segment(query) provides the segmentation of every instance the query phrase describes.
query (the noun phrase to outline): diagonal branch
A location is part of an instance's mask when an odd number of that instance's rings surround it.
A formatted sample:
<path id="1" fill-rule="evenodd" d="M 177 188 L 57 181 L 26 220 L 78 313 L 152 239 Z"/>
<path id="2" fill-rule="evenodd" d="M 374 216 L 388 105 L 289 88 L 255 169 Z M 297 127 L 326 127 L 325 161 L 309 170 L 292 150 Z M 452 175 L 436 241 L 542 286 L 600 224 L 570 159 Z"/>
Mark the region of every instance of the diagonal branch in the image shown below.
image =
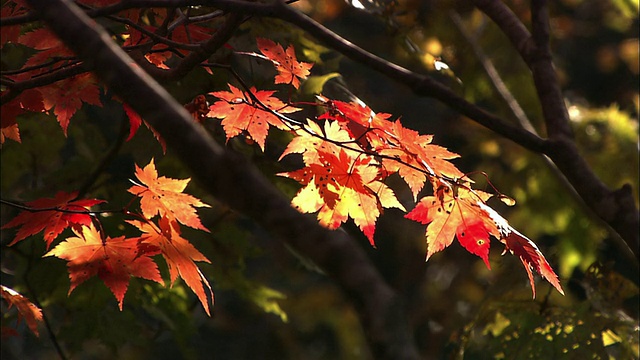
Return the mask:
<path id="1" fill-rule="evenodd" d="M 70 48 L 74 50 L 108 87 L 128 103 L 156 129 L 166 140 L 169 146 L 192 172 L 203 188 L 233 208 L 249 216 L 274 235 L 316 263 L 340 285 L 359 313 L 365 333 L 371 345 L 371 353 L 382 359 L 418 359 L 417 351 L 410 335 L 398 296 L 384 281 L 360 247 L 343 232 L 326 230 L 310 217 L 301 214 L 289 205 L 289 201 L 244 158 L 223 148 L 212 139 L 167 92 L 148 75 L 139 68 L 131 66 L 132 61 L 109 37 L 107 33 L 71 2 L 66 0 L 28 0 L 31 5 L 43 19 Z"/>

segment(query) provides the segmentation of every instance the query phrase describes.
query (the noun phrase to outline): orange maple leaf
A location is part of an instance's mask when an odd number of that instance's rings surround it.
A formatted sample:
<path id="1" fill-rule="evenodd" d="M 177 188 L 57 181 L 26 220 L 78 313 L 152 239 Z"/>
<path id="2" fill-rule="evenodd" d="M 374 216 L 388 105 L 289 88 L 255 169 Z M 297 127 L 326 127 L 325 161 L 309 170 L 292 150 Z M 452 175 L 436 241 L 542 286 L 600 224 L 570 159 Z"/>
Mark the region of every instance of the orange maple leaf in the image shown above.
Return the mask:
<path id="1" fill-rule="evenodd" d="M 60 190 L 53 199 L 48 198 L 44 198 L 25 203 L 32 211 L 25 210 L 21 212 L 14 218 L 3 226 L 2 229 L 21 226 L 12 242 L 8 245 L 11 246 L 31 235 L 44 231 L 44 239 L 47 245 L 47 250 L 59 234 L 69 226 L 77 230 L 84 226 L 88 226 L 91 222 L 91 216 L 88 212 L 90 207 L 103 202 L 103 200 L 89 199 L 74 200 L 77 196 L 77 192 L 67 193 Z"/>
<path id="2" fill-rule="evenodd" d="M 296 180 L 305 185 L 292 200 L 292 205 L 302 212 L 309 213 L 318 211 L 318 219 L 321 224 L 331 229 L 337 228 L 350 217 L 367 237 L 372 245 L 375 246 L 374 237 L 376 222 L 383 208 L 395 207 L 404 211 L 404 207 L 399 202 L 392 191 L 383 183 L 379 179 L 379 172 L 374 159 L 363 155 L 353 157 L 341 148 L 336 156 L 333 152 L 317 151 L 318 155 L 318 162 L 309 164 L 305 168 L 291 172 L 279 174 Z"/>
<path id="3" fill-rule="evenodd" d="M 159 249 L 168 266 L 172 285 L 179 275 L 197 296 L 201 302 L 207 314 L 210 315 L 209 305 L 203 284 L 207 287 L 213 302 L 213 293 L 207 280 L 194 262 L 195 261 L 203 261 L 209 263 L 211 262 L 202 254 L 189 242 L 180 236 L 179 224 L 164 216 L 159 219 L 159 228 L 149 223 L 138 221 L 127 221 L 131 224 L 135 226 L 144 233 L 140 238 L 141 244 L 152 246 Z"/>
<path id="4" fill-rule="evenodd" d="M 37 336 L 40 336 L 37 328 L 38 322 L 42 322 L 42 310 L 26 298 L 14 290 L 3 285 L 0 285 L 1 294 L 3 299 L 8 302 L 8 309 L 15 305 L 18 312 L 18 322 L 22 319 L 24 319 L 29 329 Z M 5 332 L 3 326 L 3 334 Z"/>
<path id="5" fill-rule="evenodd" d="M 197 214 L 195 207 L 210 207 L 209 205 L 190 195 L 182 193 L 190 181 L 189 178 L 181 180 L 168 178 L 163 176 L 158 177 L 153 158 L 148 165 L 142 169 L 136 165 L 136 176 L 143 185 L 135 185 L 128 189 L 129 192 L 140 197 L 140 204 L 143 215 L 149 220 L 158 214 L 162 217 L 166 216 L 192 228 L 203 230 L 208 232 L 209 230 L 203 226 Z"/>
<path id="6" fill-rule="evenodd" d="M 404 127 L 399 121 L 395 121 L 391 127 L 386 130 L 388 142 L 379 148 L 379 153 L 386 156 L 382 163 L 385 170 L 391 173 L 396 172 L 403 178 L 412 191 L 415 200 L 428 177 L 446 177 L 450 179 L 466 178 L 464 174 L 448 160 L 459 158 L 458 154 L 451 152 L 445 148 L 431 143 L 433 136 L 429 135 L 421 135 L 416 131 Z"/>
<path id="7" fill-rule="evenodd" d="M 6 139 L 10 139 L 15 141 L 21 144 L 21 140 L 18 126 L 17 124 L 13 124 L 5 127 L 0 128 L 0 144 L 4 144 L 4 143 Z"/>
<path id="8" fill-rule="evenodd" d="M 336 120 L 349 135 L 363 149 L 370 149 L 384 156 L 382 163 L 384 171 L 388 174 L 398 172 L 411 189 L 415 199 L 429 177 L 433 176 L 440 177 L 444 176 L 451 179 L 464 178 L 464 174 L 448 161 L 460 156 L 443 147 L 431 144 L 433 136 L 429 135 L 421 135 L 416 131 L 404 127 L 398 119 L 394 122 L 388 120 L 392 115 L 384 113 L 375 113 L 365 104 L 354 101 L 350 103 L 329 99 L 323 96 L 318 96 L 318 100 L 326 107 L 327 111 L 318 118 Z"/>
<path id="9" fill-rule="evenodd" d="M 222 124 L 228 140 L 246 131 L 251 139 L 256 141 L 263 151 L 270 124 L 271 125 L 283 130 L 289 129 L 283 121 L 271 112 L 261 108 L 260 104 L 255 103 L 250 95 L 229 84 L 230 92 L 225 91 L 213 92 L 209 94 L 221 99 L 210 106 L 208 116 L 222 119 Z M 272 110 L 282 113 L 292 113 L 302 109 L 286 105 L 280 100 L 272 96 L 275 91 L 257 91 L 254 87 L 249 90 L 261 104 Z"/>
<path id="10" fill-rule="evenodd" d="M 67 265 L 71 282 L 69 294 L 79 285 L 93 276 L 97 275 L 112 292 L 118 301 L 120 310 L 122 310 L 124 297 L 128 287 L 131 276 L 138 277 L 162 283 L 162 279 L 155 262 L 146 254 L 138 251 L 138 239 L 127 239 L 123 236 L 115 238 L 102 239 L 101 235 L 91 223 L 80 231 L 73 229 L 76 237 L 68 238 L 43 256 L 55 256 L 68 261 Z"/>
<path id="11" fill-rule="evenodd" d="M 299 79 L 306 79 L 310 73 L 310 69 L 313 67 L 313 63 L 299 62 L 297 59 L 294 47 L 290 44 L 286 50 L 280 45 L 269 39 L 257 38 L 257 44 L 260 52 L 272 61 L 278 72 L 275 78 L 275 84 L 290 84 L 298 90 L 300 83 Z"/>

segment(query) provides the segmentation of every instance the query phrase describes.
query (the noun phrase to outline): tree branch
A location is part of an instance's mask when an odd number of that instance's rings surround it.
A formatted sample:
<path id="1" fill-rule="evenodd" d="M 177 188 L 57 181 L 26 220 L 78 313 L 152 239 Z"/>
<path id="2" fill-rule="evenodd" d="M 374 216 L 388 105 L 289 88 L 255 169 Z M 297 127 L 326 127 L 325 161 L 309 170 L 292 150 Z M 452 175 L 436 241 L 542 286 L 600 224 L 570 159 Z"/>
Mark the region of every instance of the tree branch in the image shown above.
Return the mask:
<path id="1" fill-rule="evenodd" d="M 139 68 L 130 66 L 132 60 L 110 39 L 108 34 L 74 4 L 66 0 L 27 0 L 44 20 L 70 48 L 75 51 L 107 86 L 128 103 L 165 138 L 169 146 L 191 170 L 195 178 L 203 188 L 233 208 L 251 217 L 274 235 L 316 263 L 339 284 L 354 304 L 359 314 L 373 355 L 382 359 L 418 359 L 417 351 L 410 335 L 398 296 L 383 280 L 361 248 L 343 232 L 326 230 L 310 217 L 301 214 L 290 206 L 288 200 L 272 185 L 244 158 L 223 148 L 212 139 L 203 128 L 194 122 L 184 108 L 179 104 L 147 74 Z"/>

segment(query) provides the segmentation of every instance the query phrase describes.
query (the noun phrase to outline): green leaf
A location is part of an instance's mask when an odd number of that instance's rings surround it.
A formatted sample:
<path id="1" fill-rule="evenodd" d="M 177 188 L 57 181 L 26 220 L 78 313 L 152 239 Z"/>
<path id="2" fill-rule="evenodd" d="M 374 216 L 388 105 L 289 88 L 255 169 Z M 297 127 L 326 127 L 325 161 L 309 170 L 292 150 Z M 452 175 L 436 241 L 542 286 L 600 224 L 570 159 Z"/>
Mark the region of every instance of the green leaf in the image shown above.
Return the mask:
<path id="1" fill-rule="evenodd" d="M 323 88 L 326 82 L 333 78 L 339 77 L 341 74 L 334 72 L 325 75 L 319 76 L 309 76 L 304 82 L 301 87 L 301 92 L 306 95 L 313 95 L 322 93 Z"/>

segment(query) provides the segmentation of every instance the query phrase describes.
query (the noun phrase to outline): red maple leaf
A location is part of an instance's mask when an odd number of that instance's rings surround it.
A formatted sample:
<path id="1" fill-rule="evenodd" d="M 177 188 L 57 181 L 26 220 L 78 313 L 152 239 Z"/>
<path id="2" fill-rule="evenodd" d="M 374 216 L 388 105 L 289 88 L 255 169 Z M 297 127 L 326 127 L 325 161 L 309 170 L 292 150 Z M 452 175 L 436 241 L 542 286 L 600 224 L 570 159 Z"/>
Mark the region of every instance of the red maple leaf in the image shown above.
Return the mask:
<path id="1" fill-rule="evenodd" d="M 299 62 L 297 59 L 294 47 L 290 44 L 285 51 L 281 45 L 269 39 L 257 38 L 257 44 L 259 49 L 262 54 L 272 61 L 278 72 L 275 78 L 275 84 L 290 84 L 298 90 L 300 83 L 299 79 L 306 79 L 310 73 L 310 69 L 313 67 L 313 63 Z"/>
<path id="2" fill-rule="evenodd" d="M 197 296 L 201 302 L 207 314 L 210 315 L 209 305 L 205 291 L 204 286 L 208 288 L 210 294 L 213 302 L 213 293 L 207 280 L 194 262 L 195 261 L 203 261 L 209 263 L 211 262 L 202 254 L 189 242 L 180 236 L 179 224 L 164 216 L 159 219 L 159 228 L 152 224 L 139 221 L 127 221 L 131 224 L 135 226 L 144 233 L 140 238 L 141 245 L 145 245 L 155 247 L 159 249 L 168 266 L 172 285 L 178 277 L 181 277 Z"/>
<path id="3" fill-rule="evenodd" d="M 129 120 L 130 126 L 129 136 L 127 137 L 126 141 L 130 141 L 143 123 L 152 133 L 160 145 L 164 153 L 166 153 L 166 143 L 159 133 L 151 126 L 147 122 L 143 120 L 137 112 L 126 103 L 122 103 L 124 111 L 127 116 Z M 120 100 L 115 99 L 119 102 Z"/>
<path id="4" fill-rule="evenodd" d="M 126 103 L 122 103 L 124 110 L 129 120 L 130 128 L 129 134 L 126 141 L 130 141 L 133 137 L 140 127 L 143 121 L 139 114 Z"/>
<path id="5" fill-rule="evenodd" d="M 92 224 L 79 231 L 74 229 L 75 237 L 68 238 L 43 256 L 55 256 L 68 261 L 67 265 L 71 282 L 69 294 L 79 285 L 93 276 L 97 275 L 112 292 L 118 301 L 120 310 L 122 310 L 123 302 L 131 276 L 138 277 L 162 283 L 162 279 L 156 264 L 148 255 L 138 251 L 138 239 L 126 239 L 122 237 L 102 239 L 101 235 Z"/>
<path id="6" fill-rule="evenodd" d="M 203 226 L 196 212 L 196 207 L 211 207 L 191 195 L 182 193 L 190 181 L 190 179 L 173 179 L 162 176 L 158 177 L 153 158 L 148 165 L 142 169 L 136 165 L 136 176 L 143 185 L 135 185 L 128 189 L 129 192 L 140 197 L 140 203 L 142 212 L 145 217 L 150 219 L 158 214 L 162 217 L 168 217 L 192 228 L 203 230 L 208 232 L 209 230 Z"/>
<path id="7" fill-rule="evenodd" d="M 95 79 L 92 75 L 87 73 L 68 78 L 38 89 L 42 94 L 44 101 L 44 107 L 48 112 L 52 109 L 66 137 L 70 119 L 82 105 L 83 102 L 94 105 L 102 106 L 100 99 L 100 92 Z"/>
<path id="8" fill-rule="evenodd" d="M 7 18 L 26 14 L 30 10 L 23 5 L 15 1 L 6 1 L 2 6 L 0 10 L 0 14 L 1 18 Z M 16 43 L 20 35 L 20 25 L 13 25 L 11 26 L 4 26 L 0 27 L 0 47 L 2 47 L 8 42 Z"/>
<path id="9" fill-rule="evenodd" d="M 521 261 L 527 273 L 534 299 L 536 295 L 536 292 L 532 269 L 536 271 L 562 294 L 565 295 L 557 276 L 542 253 L 538 248 L 535 243 L 509 225 L 506 220 L 491 208 L 482 203 L 481 206 L 496 224 L 500 234 L 499 240 L 505 245 L 503 256 L 507 251 L 518 257 Z"/>
<path id="10" fill-rule="evenodd" d="M 90 207 L 103 202 L 102 200 L 90 199 L 86 199 L 76 200 L 77 192 L 68 193 L 59 191 L 53 199 L 48 198 L 44 198 L 25 203 L 32 211 L 25 210 L 21 212 L 14 218 L 3 226 L 2 229 L 21 226 L 14 239 L 9 245 L 13 245 L 29 236 L 34 235 L 44 230 L 44 239 L 47 245 L 47 250 L 60 233 L 69 226 L 79 231 L 81 226 L 88 226 L 91 222 L 91 216 L 88 212 Z"/>
<path id="11" fill-rule="evenodd" d="M 256 104 L 250 95 L 229 84 L 230 92 L 225 91 L 213 92 L 209 94 L 221 99 L 210 106 L 208 116 L 222 119 L 222 123 L 226 136 L 227 140 L 244 132 L 248 133 L 249 137 L 256 141 L 262 150 L 264 150 L 265 140 L 267 136 L 270 124 L 280 129 L 287 130 L 287 125 L 279 118 L 269 111 L 260 107 L 263 105 L 272 110 L 282 113 L 292 113 L 302 109 L 286 105 L 280 100 L 272 96 L 275 91 L 256 91 L 255 87 L 249 90 L 261 104 Z"/>
<path id="12" fill-rule="evenodd" d="M 470 252 L 482 258 L 488 268 L 490 268 L 488 257 L 490 245 L 490 236 L 497 237 L 505 246 L 504 254 L 508 251 L 519 257 L 527 272 L 535 299 L 535 285 L 531 269 L 535 270 L 562 294 L 564 294 L 557 276 L 542 254 L 534 243 L 509 225 L 507 221 L 485 203 L 493 195 L 477 190 L 473 190 L 467 185 L 455 184 L 451 185 L 443 181 L 438 181 L 434 196 L 424 197 L 406 217 L 424 224 L 428 224 L 426 232 L 427 246 L 427 259 L 436 252 L 443 250 L 451 244 L 455 235 L 462 246 Z"/>
<path id="13" fill-rule="evenodd" d="M 30 67 L 40 65 L 52 59 L 59 59 L 55 62 L 65 62 L 69 60 L 62 60 L 73 56 L 73 52 L 64 45 L 50 29 L 46 28 L 40 28 L 21 35 L 17 41 L 21 44 L 30 47 L 38 51 L 29 58 L 22 67 Z M 44 72 L 48 71 L 48 67 L 43 67 L 29 72 L 30 76 L 38 75 Z"/>
<path id="14" fill-rule="evenodd" d="M 18 322 L 22 319 L 24 319 L 29 329 L 37 336 L 40 336 L 37 327 L 38 322 L 42 322 L 42 310 L 39 308 L 25 297 L 12 289 L 0 284 L 1 296 L 8 304 L 8 309 L 15 305 L 18 312 Z M 4 325 L 3 327 L 3 336 L 5 332 Z"/>
<path id="15" fill-rule="evenodd" d="M 2 139 L 0 139 L 0 143 L 4 143 L 4 137 L 20 142 L 21 141 L 16 117 L 21 114 L 27 111 L 40 112 L 44 111 L 43 97 L 39 91 L 35 89 L 27 89 L 23 91 L 15 98 L 0 107 L 0 127 L 2 130 Z M 8 91 L 3 91 L 3 97 L 6 92 Z"/>
<path id="16" fill-rule="evenodd" d="M 404 217 L 429 225 L 426 230 L 427 250 L 427 260 L 435 253 L 444 249 L 452 244 L 454 235 L 463 247 L 468 251 L 480 257 L 490 270 L 490 266 L 488 258 L 490 245 L 489 235 L 499 235 L 495 224 L 484 210 L 478 204 L 482 204 L 492 195 L 480 191 L 457 185 L 452 186 L 444 182 L 434 183 L 435 195 L 423 197 L 413 210 Z"/>

